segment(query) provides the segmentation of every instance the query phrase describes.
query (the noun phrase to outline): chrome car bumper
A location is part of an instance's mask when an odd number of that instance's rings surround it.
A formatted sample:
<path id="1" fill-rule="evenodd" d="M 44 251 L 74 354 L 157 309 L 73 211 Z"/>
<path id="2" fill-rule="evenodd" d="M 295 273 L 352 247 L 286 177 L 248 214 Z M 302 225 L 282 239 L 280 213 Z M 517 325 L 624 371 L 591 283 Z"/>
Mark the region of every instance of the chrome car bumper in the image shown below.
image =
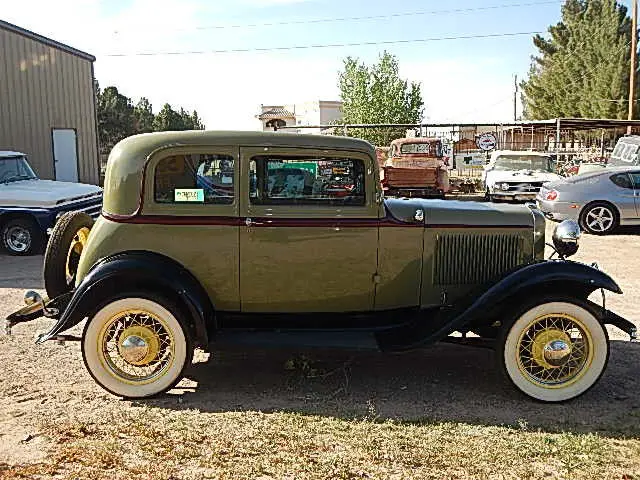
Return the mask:
<path id="1" fill-rule="evenodd" d="M 525 201 L 534 201 L 536 198 L 537 192 L 531 193 L 520 193 L 516 192 L 512 193 L 506 192 L 496 191 L 492 193 L 491 192 L 491 196 L 496 199 L 504 200 Z"/>

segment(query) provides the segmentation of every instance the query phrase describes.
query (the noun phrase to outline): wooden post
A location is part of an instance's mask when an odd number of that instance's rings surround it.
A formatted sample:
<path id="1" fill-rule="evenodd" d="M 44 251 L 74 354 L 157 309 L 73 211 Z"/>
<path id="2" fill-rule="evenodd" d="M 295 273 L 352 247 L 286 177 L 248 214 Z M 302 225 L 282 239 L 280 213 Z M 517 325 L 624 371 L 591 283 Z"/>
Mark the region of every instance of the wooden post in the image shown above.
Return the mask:
<path id="1" fill-rule="evenodd" d="M 517 96 L 518 90 L 517 75 L 518 74 L 514 75 L 514 88 L 513 109 L 513 118 L 514 122 L 517 121 Z"/>
<path id="2" fill-rule="evenodd" d="M 633 120 L 634 115 L 635 93 L 635 77 L 637 53 L 637 0 L 633 0 L 632 7 L 632 28 L 630 68 L 629 87 L 628 120 Z M 627 130 L 627 134 L 631 134 L 632 129 L 631 125 L 628 125 Z"/>

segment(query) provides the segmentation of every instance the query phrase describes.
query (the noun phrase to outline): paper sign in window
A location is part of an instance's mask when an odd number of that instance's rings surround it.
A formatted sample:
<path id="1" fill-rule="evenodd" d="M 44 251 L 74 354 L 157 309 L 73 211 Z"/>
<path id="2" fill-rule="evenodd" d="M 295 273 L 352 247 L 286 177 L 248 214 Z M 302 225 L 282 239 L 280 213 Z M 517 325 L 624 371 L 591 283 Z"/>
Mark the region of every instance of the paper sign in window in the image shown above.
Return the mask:
<path id="1" fill-rule="evenodd" d="M 174 201 L 177 202 L 202 203 L 204 203 L 204 189 L 174 189 Z"/>

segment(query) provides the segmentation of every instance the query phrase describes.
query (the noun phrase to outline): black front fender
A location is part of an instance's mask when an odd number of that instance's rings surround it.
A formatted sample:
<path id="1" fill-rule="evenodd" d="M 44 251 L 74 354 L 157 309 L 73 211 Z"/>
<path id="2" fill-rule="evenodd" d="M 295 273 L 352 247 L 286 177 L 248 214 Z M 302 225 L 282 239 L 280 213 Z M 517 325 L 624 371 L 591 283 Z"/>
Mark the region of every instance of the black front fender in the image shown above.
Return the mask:
<path id="1" fill-rule="evenodd" d="M 562 295 L 586 301 L 588 296 L 595 290 L 602 289 L 621 294 L 622 290 L 612 278 L 596 268 L 581 263 L 557 260 L 559 261 L 542 261 L 517 268 L 493 284 L 481 288 L 450 307 L 440 309 L 437 314 L 430 314 L 429 318 L 422 316 L 409 325 L 377 334 L 378 342 L 382 350 L 408 350 L 439 341 L 453 332 L 469 329 L 469 325 L 487 325 L 488 321 L 504 310 L 539 296 Z"/>
<path id="2" fill-rule="evenodd" d="M 85 318 L 93 316 L 105 301 L 123 296 L 128 292 L 136 293 L 145 292 L 158 295 L 169 300 L 181 309 L 182 315 L 179 319 L 196 346 L 206 346 L 208 342 L 207 326 L 214 321 L 213 305 L 203 287 L 191 273 L 172 259 L 155 253 L 140 251 L 132 251 L 108 257 L 96 263 L 77 288 L 57 322 L 50 331 L 40 337 L 36 343 L 42 343 L 78 324 Z"/>

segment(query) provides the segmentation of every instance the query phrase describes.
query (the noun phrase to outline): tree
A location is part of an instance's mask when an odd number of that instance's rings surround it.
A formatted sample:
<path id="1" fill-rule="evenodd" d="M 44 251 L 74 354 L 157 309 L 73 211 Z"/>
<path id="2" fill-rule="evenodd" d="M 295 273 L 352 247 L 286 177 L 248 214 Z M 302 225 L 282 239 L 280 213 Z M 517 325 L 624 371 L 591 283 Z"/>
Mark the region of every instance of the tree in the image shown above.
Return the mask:
<path id="1" fill-rule="evenodd" d="M 562 20 L 549 28 L 549 39 L 536 35 L 532 41 L 539 51 L 539 56 L 533 57 L 528 79 L 521 83 L 525 117 L 532 119 L 544 119 L 561 117 L 626 118 L 629 87 L 631 24 L 626 8 L 613 0 L 567 0 L 562 8 Z"/>
<path id="2" fill-rule="evenodd" d="M 156 115 L 153 123 L 154 131 L 168 131 L 185 130 L 183 118 L 180 113 L 172 109 L 171 104 L 165 103 L 161 111 Z"/>
<path id="3" fill-rule="evenodd" d="M 407 81 L 399 77 L 398 60 L 386 51 L 379 57 L 379 63 L 369 66 L 351 57 L 344 59 L 344 69 L 339 75 L 339 84 L 343 116 L 340 123 L 347 124 L 380 123 L 419 123 L 423 117 L 424 106 L 419 83 Z M 367 140 L 377 146 L 388 146 L 393 139 L 405 137 L 405 129 L 349 129 L 347 134 Z"/>
<path id="4" fill-rule="evenodd" d="M 191 116 L 191 123 L 194 130 L 204 130 L 205 126 L 202 122 L 196 110 L 194 110 Z"/>
<path id="5" fill-rule="evenodd" d="M 148 133 L 153 131 L 154 115 L 152 110 L 152 106 L 146 97 L 142 97 L 138 102 L 134 108 L 135 126 L 136 133 Z"/>
<path id="6" fill-rule="evenodd" d="M 134 125 L 135 121 L 133 113 L 134 109 L 130 99 L 120 93 L 115 86 L 110 86 L 101 91 L 98 86 L 96 91 L 97 99 L 97 106 L 98 128 L 99 140 L 102 147 L 108 151 L 119 141 L 135 133 Z"/>

